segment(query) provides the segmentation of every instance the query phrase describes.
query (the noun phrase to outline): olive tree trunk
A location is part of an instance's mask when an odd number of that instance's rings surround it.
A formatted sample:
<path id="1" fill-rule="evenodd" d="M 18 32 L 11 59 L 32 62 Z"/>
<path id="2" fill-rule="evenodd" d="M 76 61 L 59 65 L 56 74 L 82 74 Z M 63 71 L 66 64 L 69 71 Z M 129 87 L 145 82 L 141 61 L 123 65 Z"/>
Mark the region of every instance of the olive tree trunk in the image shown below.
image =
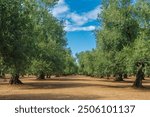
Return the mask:
<path id="1" fill-rule="evenodd" d="M 125 78 L 128 78 L 128 75 L 126 73 L 122 76 Z"/>
<path id="2" fill-rule="evenodd" d="M 115 81 L 123 81 L 123 74 L 121 73 L 119 73 L 115 75 Z"/>
<path id="3" fill-rule="evenodd" d="M 47 73 L 46 78 L 51 78 L 51 76 L 52 75 L 48 74 Z"/>
<path id="4" fill-rule="evenodd" d="M 9 84 L 13 85 L 14 84 L 23 84 L 19 79 L 19 74 L 14 74 L 16 75 L 12 75 L 11 80 L 10 78 Z"/>
<path id="5" fill-rule="evenodd" d="M 45 79 L 45 75 L 44 72 L 41 72 L 38 78 L 36 79 L 40 80 L 44 80 Z"/>
<path id="6" fill-rule="evenodd" d="M 141 65 L 140 65 L 137 71 L 136 76 L 136 80 L 134 82 L 133 87 L 138 88 L 143 88 L 142 81 L 144 78 L 143 66 Z"/>
<path id="7" fill-rule="evenodd" d="M 5 78 L 5 73 L 2 71 L 0 71 L 0 78 Z"/>

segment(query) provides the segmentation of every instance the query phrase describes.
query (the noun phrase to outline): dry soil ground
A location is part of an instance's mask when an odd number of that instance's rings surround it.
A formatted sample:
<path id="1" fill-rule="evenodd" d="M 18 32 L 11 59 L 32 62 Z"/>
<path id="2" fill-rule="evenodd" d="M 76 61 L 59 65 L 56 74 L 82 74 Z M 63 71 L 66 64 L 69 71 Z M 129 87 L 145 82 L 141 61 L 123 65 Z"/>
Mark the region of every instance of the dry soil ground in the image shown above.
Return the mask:
<path id="1" fill-rule="evenodd" d="M 54 100 L 150 100 L 150 78 L 146 78 L 146 80 L 142 82 L 145 87 L 144 89 L 134 89 L 131 87 L 133 83 L 134 79 L 135 78 L 126 79 L 122 82 L 115 82 L 111 79 L 100 79 L 82 76 L 69 76 L 65 77 L 62 77 L 43 80 L 41 81 L 34 78 L 22 78 L 21 80 L 23 81 L 24 85 L 16 86 L 12 86 L 8 84 L 8 80 L 4 82 L 3 80 L 0 80 L 0 99 L 9 99 L 30 100 L 41 100 L 41 99 L 45 100 L 49 99 Z"/>

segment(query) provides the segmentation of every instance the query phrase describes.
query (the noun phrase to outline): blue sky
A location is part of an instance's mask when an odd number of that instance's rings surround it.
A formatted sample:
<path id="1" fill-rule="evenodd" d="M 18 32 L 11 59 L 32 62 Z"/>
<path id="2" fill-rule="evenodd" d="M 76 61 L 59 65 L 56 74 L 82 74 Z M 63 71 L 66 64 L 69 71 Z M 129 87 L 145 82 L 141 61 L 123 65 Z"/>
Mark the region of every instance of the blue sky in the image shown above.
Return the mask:
<path id="1" fill-rule="evenodd" d="M 65 26 L 64 31 L 65 29 L 67 33 L 66 36 L 68 43 L 68 47 L 71 48 L 73 55 L 82 51 L 91 50 L 96 47 L 96 43 L 95 36 L 93 31 L 99 26 L 99 24 L 97 20 L 97 14 L 100 13 L 100 1 L 102 0 L 59 0 L 58 4 L 56 5 L 52 11 L 53 15 L 59 19 L 65 21 Z"/>

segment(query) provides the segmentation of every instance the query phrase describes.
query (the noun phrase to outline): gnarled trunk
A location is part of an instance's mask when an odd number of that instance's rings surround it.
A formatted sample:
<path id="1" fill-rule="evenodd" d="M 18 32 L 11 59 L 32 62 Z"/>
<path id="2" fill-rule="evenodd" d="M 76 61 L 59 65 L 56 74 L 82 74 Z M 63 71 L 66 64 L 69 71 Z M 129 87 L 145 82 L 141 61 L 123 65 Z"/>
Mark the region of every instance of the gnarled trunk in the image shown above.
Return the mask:
<path id="1" fill-rule="evenodd" d="M 128 78 L 128 75 L 126 73 L 122 76 L 125 78 Z"/>
<path id="2" fill-rule="evenodd" d="M 19 74 L 15 74 L 14 76 L 13 74 L 9 82 L 11 85 L 16 84 L 23 84 L 19 79 Z"/>
<path id="3" fill-rule="evenodd" d="M 138 67 L 138 69 L 136 75 L 136 80 L 134 82 L 133 87 L 138 88 L 143 88 L 142 81 L 144 78 L 143 65 L 141 63 Z"/>
<path id="4" fill-rule="evenodd" d="M 136 80 L 134 82 L 133 87 L 138 88 L 142 88 L 143 87 L 142 83 L 142 79 L 141 75 L 137 73 L 136 78 Z"/>
<path id="5" fill-rule="evenodd" d="M 43 80 L 45 79 L 45 75 L 44 72 L 41 72 L 38 78 L 36 79 Z"/>
<path id="6" fill-rule="evenodd" d="M 0 78 L 5 78 L 5 75 L 2 71 L 0 74 Z"/>
<path id="7" fill-rule="evenodd" d="M 51 76 L 52 75 L 48 74 L 47 73 L 46 78 L 51 78 Z"/>
<path id="8" fill-rule="evenodd" d="M 123 77 L 122 73 L 119 73 L 115 75 L 115 81 L 123 81 Z"/>
<path id="9" fill-rule="evenodd" d="M 60 75 L 58 74 L 56 74 L 56 77 L 60 77 Z"/>
<path id="10" fill-rule="evenodd" d="M 107 79 L 110 79 L 110 75 L 106 75 Z"/>

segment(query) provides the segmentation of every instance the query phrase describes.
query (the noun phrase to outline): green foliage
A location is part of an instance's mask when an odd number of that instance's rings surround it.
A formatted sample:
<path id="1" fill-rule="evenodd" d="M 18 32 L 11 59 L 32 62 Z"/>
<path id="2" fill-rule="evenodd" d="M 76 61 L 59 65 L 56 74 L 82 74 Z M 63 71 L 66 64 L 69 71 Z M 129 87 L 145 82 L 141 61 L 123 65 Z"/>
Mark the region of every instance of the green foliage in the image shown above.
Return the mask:
<path id="1" fill-rule="evenodd" d="M 75 58 L 71 56 L 71 50 L 67 49 L 65 52 L 64 57 L 65 55 L 64 60 L 65 58 L 64 63 L 65 64 L 64 67 L 65 65 L 64 69 L 63 74 L 66 75 L 76 74 L 78 70 L 78 68 Z"/>
<path id="2" fill-rule="evenodd" d="M 1 39 L 0 52 L 3 59 L 5 63 L 8 67 L 12 69 L 13 73 L 19 73 L 25 70 L 25 69 L 28 64 L 27 64 L 30 57 L 30 53 L 29 50 L 32 51 L 31 46 L 34 42 L 32 39 L 32 31 L 34 27 L 32 23 L 32 20 L 30 16 L 30 12 L 28 8 L 30 5 L 31 4 L 26 4 L 26 2 L 19 0 L 7 1 L 9 0 L 2 0 L 0 4 L 1 8 Z"/>
<path id="3" fill-rule="evenodd" d="M 0 41 L 1 41 L 0 48 L 0 64 L 1 72 L 5 66 L 7 73 L 18 74 L 34 74 L 39 75 L 42 73 L 52 75 L 62 74 L 66 73 L 67 74 L 71 74 L 76 72 L 74 67 L 76 67 L 75 60 L 71 57 L 71 53 L 67 52 L 66 45 L 65 32 L 63 29 L 64 27 L 61 21 L 59 21 L 51 14 L 50 9 L 56 4 L 58 0 L 1 0 L 0 3 L 0 36 L 1 34 Z"/>
<path id="4" fill-rule="evenodd" d="M 150 42 L 149 44 L 150 36 L 150 2 L 147 0 L 137 0 L 137 2 L 133 4 L 131 0 L 103 0 L 102 3 L 102 10 L 100 14 L 99 15 L 99 19 L 101 24 L 101 28 L 100 29 L 96 31 L 97 46 L 95 50 L 96 51 L 87 52 L 83 52 L 79 54 L 78 59 L 80 67 L 80 72 L 83 74 L 100 77 L 101 76 L 107 76 L 117 74 L 121 74 L 125 73 L 131 74 L 135 74 L 136 70 L 135 64 L 140 61 L 144 63 L 145 63 L 146 68 L 145 70 L 146 74 L 150 74 L 149 70 L 150 54 Z"/>
<path id="5" fill-rule="evenodd" d="M 55 18 L 50 14 L 49 14 L 47 10 L 43 8 L 40 8 L 41 11 L 39 15 L 37 15 L 38 21 L 36 27 L 37 35 L 37 40 L 35 43 L 37 47 L 37 52 L 33 60 L 33 65 L 31 68 L 34 70 L 30 70 L 34 73 L 39 74 L 42 72 L 42 73 L 51 75 L 56 74 L 62 74 L 64 66 L 63 63 L 63 55 L 65 50 L 64 50 L 66 43 L 66 41 L 64 37 L 65 33 L 63 30 L 63 25 Z"/>
<path id="6" fill-rule="evenodd" d="M 79 53 L 77 56 L 79 65 L 79 73 L 82 74 L 88 75 L 92 75 L 94 70 L 94 66 L 93 63 L 95 60 L 94 61 L 95 58 L 93 52 L 94 54 L 94 49 L 92 52 L 88 51 Z"/>

